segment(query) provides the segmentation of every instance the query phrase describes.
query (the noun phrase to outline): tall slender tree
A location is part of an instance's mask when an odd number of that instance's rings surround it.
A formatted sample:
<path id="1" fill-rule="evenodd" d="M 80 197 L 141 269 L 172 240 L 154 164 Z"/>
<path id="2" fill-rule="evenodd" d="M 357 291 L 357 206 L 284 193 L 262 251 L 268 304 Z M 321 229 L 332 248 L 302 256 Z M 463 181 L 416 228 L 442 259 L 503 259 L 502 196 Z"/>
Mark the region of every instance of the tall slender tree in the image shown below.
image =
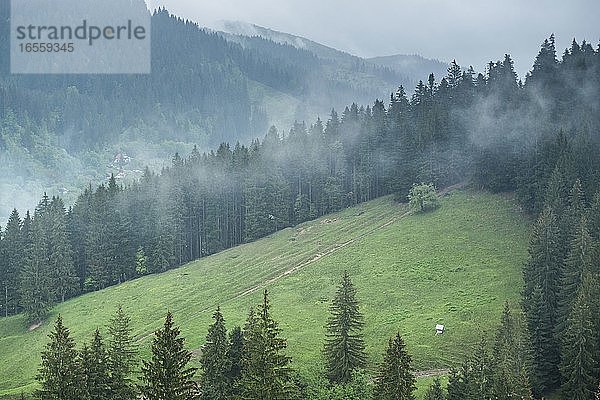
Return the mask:
<path id="1" fill-rule="evenodd" d="M 414 399 L 413 393 L 416 389 L 415 385 L 416 381 L 411 364 L 411 357 L 407 352 L 405 344 L 399 332 L 392 338 L 390 338 L 387 350 L 384 355 L 384 360 L 380 367 L 379 372 L 375 380 L 374 400 L 410 400 Z"/>
<path id="2" fill-rule="evenodd" d="M 111 385 L 111 381 L 109 373 L 109 363 L 108 354 L 106 350 L 99 330 L 97 328 L 90 346 L 84 345 L 79 354 L 79 368 L 81 376 L 80 380 L 81 392 L 81 400 L 110 400 L 114 399 Z"/>
<path id="3" fill-rule="evenodd" d="M 271 316 L 267 289 L 264 290 L 262 303 L 258 308 L 256 313 L 251 309 L 244 331 L 244 354 L 241 380 L 242 398 L 250 400 L 271 400 L 288 399 L 292 400 L 298 397 L 298 390 L 292 378 L 291 358 L 285 355 L 286 340 L 280 336 L 281 330 L 276 322 Z"/>
<path id="4" fill-rule="evenodd" d="M 67 297 L 77 292 L 79 287 L 78 280 L 73 261 L 73 252 L 69 238 L 67 227 L 67 217 L 63 202 L 60 198 L 53 198 L 50 204 L 48 219 L 49 226 L 48 245 L 48 264 L 50 284 L 55 301 L 64 302 Z"/>
<path id="5" fill-rule="evenodd" d="M 229 344 L 227 352 L 227 366 L 228 364 L 227 378 L 231 385 L 231 391 L 234 396 L 239 394 L 239 386 L 242 369 L 242 363 L 244 351 L 244 340 L 243 333 L 240 327 L 236 325 L 230 333 L 229 338 Z"/>
<path id="6" fill-rule="evenodd" d="M 129 400 L 135 396 L 135 389 L 131 379 L 131 374 L 136 364 L 137 351 L 131 331 L 130 319 L 120 305 L 116 311 L 107 328 L 109 336 L 107 347 L 108 361 L 111 380 L 112 395 L 114 400 Z"/>
<path id="7" fill-rule="evenodd" d="M 559 291 L 558 303 L 557 332 L 559 339 L 563 335 L 572 306 L 575 301 L 582 284 L 582 277 L 585 272 L 593 272 L 593 261 L 594 244 L 587 228 L 587 220 L 584 216 L 578 223 L 576 228 L 573 233 L 569 255 L 565 261 L 563 274 Z"/>
<path id="8" fill-rule="evenodd" d="M 228 378 L 229 367 L 227 334 L 223 317 L 219 306 L 213 315 L 214 322 L 209 328 L 205 344 L 202 349 L 202 354 L 200 360 L 202 375 L 201 381 L 202 399 L 213 400 L 225 400 L 231 397 L 230 394 L 232 386 Z"/>
<path id="9" fill-rule="evenodd" d="M 53 331 L 48 336 L 50 340 L 41 355 L 42 361 L 38 374 L 36 378 L 40 384 L 40 388 L 35 393 L 36 397 L 42 400 L 78 400 L 81 398 L 80 383 L 81 376 L 77 360 L 77 352 L 75 348 L 75 342 L 70 336 L 69 330 L 63 324 L 62 318 L 59 314 L 55 323 Z"/>
<path id="10" fill-rule="evenodd" d="M 557 298 L 562 274 L 563 258 L 563 252 L 561 244 L 561 236 L 554 213 L 551 208 L 545 208 L 535 224 L 529 250 L 529 259 L 524 269 L 525 288 L 523 294 L 523 304 L 527 318 L 528 326 L 532 341 L 533 365 L 532 384 L 535 390 L 539 394 L 556 387 L 560 379 L 558 367 L 560 361 L 559 348 L 555 335 L 558 311 L 558 302 Z"/>
<path id="11" fill-rule="evenodd" d="M 573 400 L 589 400 L 593 399 L 596 386 L 600 377 L 600 350 L 598 346 L 598 333 L 596 320 L 597 316 L 596 308 L 600 306 L 600 288 L 595 277 L 588 273 L 584 277 L 582 286 L 574 303 L 567 321 L 567 327 L 564 335 L 562 353 L 561 371 L 565 380 L 562 388 L 564 395 Z"/>
<path id="12" fill-rule="evenodd" d="M 13 209 L 6 226 L 2 243 L 3 260 L 2 261 L 1 285 L 3 302 L 4 316 L 17 313 L 19 300 L 18 290 L 19 284 L 19 274 L 22 268 L 26 252 L 21 233 L 21 221 L 17 210 Z"/>
<path id="13" fill-rule="evenodd" d="M 532 395 L 529 380 L 530 357 L 529 338 L 525 326 L 513 313 L 508 302 L 506 302 L 501 319 L 501 324 L 497 330 L 493 350 L 492 382 L 494 398 L 498 400 L 509 400 L 514 398 L 525 399 L 531 399 Z"/>
<path id="14" fill-rule="evenodd" d="M 324 351 L 326 359 L 328 377 L 332 383 L 346 383 L 350 381 L 354 370 L 366 367 L 366 356 L 362 330 L 364 324 L 362 315 L 359 310 L 359 306 L 356 297 L 356 290 L 346 270 L 342 276 L 342 281 L 330 308 L 330 315 L 327 325 L 326 341 Z"/>
<path id="15" fill-rule="evenodd" d="M 48 262 L 49 258 L 48 235 L 48 229 L 49 225 L 48 218 L 48 199 L 46 195 L 38 206 L 31 224 L 31 243 L 27 253 L 23 268 L 20 274 L 20 284 L 19 288 L 21 304 L 29 322 L 33 324 L 42 322 L 46 317 L 49 310 L 53 303 L 52 288 Z"/>
<path id="16" fill-rule="evenodd" d="M 151 346 L 152 356 L 151 361 L 143 361 L 140 391 L 144 399 L 151 400 L 191 400 L 197 398 L 197 385 L 193 379 L 197 368 L 187 366 L 193 354 L 184 348 L 185 339 L 181 337 L 179 328 L 174 326 L 172 313 L 168 311 L 163 328 L 155 332 L 155 337 Z"/>

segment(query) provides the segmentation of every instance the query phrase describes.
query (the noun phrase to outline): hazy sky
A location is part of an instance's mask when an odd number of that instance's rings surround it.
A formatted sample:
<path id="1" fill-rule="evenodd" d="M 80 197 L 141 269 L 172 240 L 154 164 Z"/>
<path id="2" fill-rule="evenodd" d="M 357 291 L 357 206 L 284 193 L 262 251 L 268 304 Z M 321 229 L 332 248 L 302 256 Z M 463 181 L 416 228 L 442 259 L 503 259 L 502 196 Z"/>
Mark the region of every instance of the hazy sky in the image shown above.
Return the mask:
<path id="1" fill-rule="evenodd" d="M 164 5 L 172 12 L 211 27 L 219 20 L 239 20 L 298 35 L 361 56 L 370 56 L 417 53 L 427 57 L 450 61 L 454 58 L 463 66 L 473 65 L 480 72 L 488 61 L 500 59 L 507 52 L 513 56 L 517 70 L 521 76 L 529 70 L 543 40 L 554 32 L 557 38 L 557 48 L 560 56 L 574 37 L 579 41 L 585 38 L 596 47 L 600 38 L 600 0 L 468 0 L 380 0 L 376 1 L 336 0 L 147 0 L 151 6 Z"/>

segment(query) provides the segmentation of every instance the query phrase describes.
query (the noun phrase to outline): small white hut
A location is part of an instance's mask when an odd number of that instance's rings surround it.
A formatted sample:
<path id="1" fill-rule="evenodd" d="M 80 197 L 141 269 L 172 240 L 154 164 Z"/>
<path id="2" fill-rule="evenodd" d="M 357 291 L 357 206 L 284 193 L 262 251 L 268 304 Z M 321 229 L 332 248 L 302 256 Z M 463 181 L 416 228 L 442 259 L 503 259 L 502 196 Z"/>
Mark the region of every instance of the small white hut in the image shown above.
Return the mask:
<path id="1" fill-rule="evenodd" d="M 444 332 L 445 326 L 441 324 L 436 324 L 435 330 L 436 328 L 436 334 L 443 334 Z"/>

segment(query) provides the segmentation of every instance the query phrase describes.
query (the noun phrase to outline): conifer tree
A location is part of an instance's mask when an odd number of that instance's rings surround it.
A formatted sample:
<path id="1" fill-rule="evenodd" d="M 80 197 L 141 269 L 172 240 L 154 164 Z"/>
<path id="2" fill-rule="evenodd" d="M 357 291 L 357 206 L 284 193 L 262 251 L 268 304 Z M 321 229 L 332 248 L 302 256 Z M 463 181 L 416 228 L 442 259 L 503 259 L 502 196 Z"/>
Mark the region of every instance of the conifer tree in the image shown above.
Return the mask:
<path id="1" fill-rule="evenodd" d="M 48 311 L 53 304 L 52 299 L 50 274 L 48 268 L 48 248 L 47 225 L 48 221 L 46 207 L 40 205 L 31 224 L 31 244 L 20 275 L 19 289 L 20 295 L 20 302 L 27 317 L 28 322 L 33 324 L 42 322 L 46 317 Z"/>
<path id="2" fill-rule="evenodd" d="M 525 327 L 518 319 L 513 316 L 508 302 L 506 302 L 501 320 L 501 324 L 496 333 L 493 351 L 493 369 L 492 374 L 494 398 L 500 400 L 508 400 L 514 398 L 527 399 L 531 399 L 532 395 L 529 382 L 529 368 L 530 360 L 529 356 L 531 352 L 528 345 L 529 342 Z"/>
<path id="3" fill-rule="evenodd" d="M 141 245 L 137 250 L 136 253 L 135 258 L 136 256 L 135 270 L 138 275 L 143 275 L 147 274 L 148 270 L 147 260 L 147 256 L 145 254 L 144 249 Z"/>
<path id="4" fill-rule="evenodd" d="M 364 324 L 362 315 L 359 311 L 358 302 L 356 298 L 356 291 L 346 270 L 343 274 L 341 284 L 337 291 L 330 309 L 331 314 L 328 321 L 325 347 L 324 352 L 326 358 L 327 372 L 330 381 L 334 383 L 346 383 L 350 381 L 353 373 L 356 369 L 364 368 L 366 364 L 366 356 L 362 330 Z"/>
<path id="5" fill-rule="evenodd" d="M 98 329 L 96 329 L 92 342 L 90 346 L 84 345 L 79 355 L 79 366 L 81 377 L 80 386 L 81 384 L 81 400 L 114 400 L 111 388 L 111 379 L 109 373 L 109 361 L 107 352 Z"/>
<path id="6" fill-rule="evenodd" d="M 600 189 L 594 196 L 592 203 L 589 209 L 587 214 L 587 218 L 589 222 L 590 229 L 590 233 L 595 240 L 600 240 Z"/>
<path id="7" fill-rule="evenodd" d="M 24 242 L 21 235 L 21 222 L 18 211 L 14 209 L 11 214 L 7 223 L 2 241 L 3 260 L 0 261 L 2 270 L 0 282 L 1 296 L 3 300 L 3 309 L 5 316 L 16 313 L 18 309 L 19 297 L 18 293 L 19 281 L 19 276 L 25 257 L 26 250 L 24 247 Z"/>
<path id="8" fill-rule="evenodd" d="M 80 382 L 81 377 L 77 360 L 77 352 L 75 348 L 75 342 L 70 336 L 69 330 L 63 324 L 62 318 L 59 314 L 54 326 L 54 330 L 47 336 L 51 339 L 42 353 L 42 363 L 36 378 L 41 386 L 35 393 L 36 397 L 42 400 L 77 400 L 81 399 Z"/>
<path id="9" fill-rule="evenodd" d="M 196 369 L 188 366 L 192 353 L 184 349 L 185 338 L 179 337 L 180 329 L 174 325 L 172 314 L 168 311 L 163 328 L 155 332 L 155 337 L 151 346 L 152 356 L 151 361 L 143 361 L 140 391 L 145 400 L 189 400 L 197 398 L 197 385 L 193 379 Z"/>
<path id="10" fill-rule="evenodd" d="M 555 331 L 558 312 L 557 295 L 562 274 L 563 254 L 559 229 L 553 211 L 549 208 L 545 208 L 535 224 L 529 250 L 529 259 L 524 269 L 525 288 L 523 294 L 523 304 L 532 341 L 533 365 L 532 384 L 538 395 L 556 386 L 560 379 L 558 365 L 560 361 L 558 343 L 555 337 Z"/>
<path id="11" fill-rule="evenodd" d="M 465 362 L 463 366 L 462 372 L 454 368 L 451 369 L 448 381 L 447 392 L 447 400 L 463 400 L 470 399 L 469 394 L 469 388 L 467 384 L 468 380 L 468 367 Z"/>
<path id="12" fill-rule="evenodd" d="M 228 381 L 231 385 L 231 391 L 232 395 L 239 395 L 239 383 L 241 375 L 244 346 L 244 342 L 243 333 L 240 326 L 234 327 L 229 336 L 229 344 L 227 352 L 227 363 L 228 367 L 227 376 Z"/>
<path id="13" fill-rule="evenodd" d="M 587 220 L 584 216 L 580 221 L 577 228 L 573 233 L 573 237 L 569 254 L 565 262 L 558 300 L 558 308 L 557 333 L 560 339 L 566 328 L 566 322 L 571 310 L 573 304 L 581 287 L 583 273 L 593 271 L 593 245 L 592 238 L 588 232 L 587 225 Z"/>
<path id="14" fill-rule="evenodd" d="M 374 392 L 374 400 L 410 400 L 414 399 L 413 393 L 416 388 L 416 379 L 412 372 L 411 361 L 411 357 L 408 353 L 404 341 L 398 332 L 393 338 L 390 338 L 387 350 L 384 355 L 384 360 L 380 367 L 376 380 Z"/>
<path id="15" fill-rule="evenodd" d="M 446 400 L 446 396 L 443 389 L 441 385 L 440 378 L 436 376 L 433 383 L 428 387 L 424 400 Z"/>
<path id="16" fill-rule="evenodd" d="M 471 374 L 472 379 L 471 384 L 471 392 L 474 397 L 472 398 L 483 399 L 490 399 L 492 395 L 492 360 L 487 349 L 487 343 L 483 337 L 477 346 L 470 362 Z"/>
<path id="17" fill-rule="evenodd" d="M 281 330 L 271 316 L 267 289 L 263 294 L 263 301 L 256 313 L 251 309 L 244 331 L 244 354 L 241 381 L 242 398 L 250 400 L 272 400 L 295 399 L 298 395 L 297 388 L 292 379 L 292 370 L 290 366 L 291 358 L 285 355 L 286 340 L 280 337 Z"/>
<path id="18" fill-rule="evenodd" d="M 201 368 L 203 373 L 201 379 L 202 399 L 213 400 L 227 400 L 230 396 L 231 383 L 228 378 L 229 367 L 227 334 L 223 318 L 219 306 L 213 316 L 214 322 L 209 328 L 205 344 L 202 349 L 202 354 L 200 360 Z"/>
<path id="19" fill-rule="evenodd" d="M 133 370 L 136 364 L 137 351 L 131 331 L 130 319 L 119 305 L 114 316 L 109 323 L 108 327 L 109 339 L 107 346 L 108 361 L 111 380 L 112 395 L 114 400 L 128 400 L 134 397 L 135 390 L 130 377 Z"/>
<path id="20" fill-rule="evenodd" d="M 73 260 L 73 253 L 67 230 L 66 215 L 63 202 L 58 198 L 53 198 L 50 204 L 50 209 L 48 215 L 49 230 L 48 241 L 48 249 L 49 257 L 48 264 L 50 283 L 51 289 L 57 301 L 64 302 L 66 297 L 78 291 L 78 281 Z"/>
<path id="21" fill-rule="evenodd" d="M 567 326 L 563 340 L 561 370 L 564 380 L 562 388 L 564 395 L 573 400 L 589 400 L 593 398 L 600 374 L 599 366 L 600 362 L 600 351 L 598 345 L 597 314 L 597 308 L 600 304 L 600 290 L 597 279 L 587 272 L 584 276 L 582 286 L 574 303 L 567 321 Z"/>

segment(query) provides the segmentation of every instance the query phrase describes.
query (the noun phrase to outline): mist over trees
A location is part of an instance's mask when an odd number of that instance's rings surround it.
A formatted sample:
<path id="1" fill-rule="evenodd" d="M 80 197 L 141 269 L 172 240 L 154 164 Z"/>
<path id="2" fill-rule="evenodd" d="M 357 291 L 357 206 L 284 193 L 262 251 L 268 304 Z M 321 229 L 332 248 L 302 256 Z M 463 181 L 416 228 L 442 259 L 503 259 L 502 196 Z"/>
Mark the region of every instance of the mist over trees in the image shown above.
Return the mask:
<path id="1" fill-rule="evenodd" d="M 374 98 L 384 96 L 390 87 L 409 80 L 401 73 L 347 54 L 351 61 L 320 56 L 311 51 L 257 37 L 235 40 L 221 33 L 206 30 L 163 9 L 154 10 L 151 20 L 152 73 L 148 75 L 9 75 L 9 57 L 0 58 L 0 187 L 7 197 L 0 196 L 0 218 L 6 218 L 15 204 L 32 208 L 43 191 L 58 193 L 70 203 L 87 182 L 101 183 L 110 171 L 123 172 L 130 178 L 139 178 L 145 164 L 160 169 L 163 160 L 177 151 L 188 153 L 196 143 L 203 150 L 216 147 L 222 142 L 246 141 L 265 134 L 271 121 L 288 126 L 295 119 L 308 119 L 319 113 L 325 113 L 333 106 L 340 107 L 351 101 L 368 102 Z M 10 2 L 1 2 L 0 7 L 0 52 L 9 55 L 10 37 Z M 125 153 L 132 158 L 126 167 L 109 165 L 116 155 Z M 282 97 L 290 103 L 273 107 Z M 417 60 L 416 66 L 428 67 L 425 61 Z M 142 0 L 136 0 L 140 7 L 147 7 Z"/>
<path id="2" fill-rule="evenodd" d="M 378 100 L 366 107 L 353 104 L 339 114 L 333 109 L 327 121 L 317 120 L 309 125 L 298 122 L 282 136 L 273 126 L 262 140 L 254 140 L 250 145 L 224 143 L 208 154 L 194 150 L 186 159 L 175 153 L 170 167 L 155 175 L 148 168 L 140 180 L 122 187 L 113 176 L 107 184 L 85 190 L 67 210 L 60 198 L 44 196 L 34 212 L 22 218 L 14 211 L 0 242 L 0 283 L 2 287 L 2 316 L 25 312 L 32 324 L 43 320 L 52 304 L 87 291 L 100 289 L 148 273 L 157 273 L 244 242 L 254 240 L 289 226 L 390 193 L 404 201 L 414 182 L 430 182 L 439 188 L 465 181 L 495 192 L 514 191 L 523 209 L 537 217 L 524 274 L 523 303 L 526 324 L 519 324 L 518 333 L 512 327 L 511 316 L 505 313 L 496 346 L 530 347 L 532 360 L 500 357 L 501 349 L 490 356 L 488 346 L 483 343 L 461 369 L 453 372 L 448 398 L 465 398 L 463 390 L 475 390 L 472 398 L 511 391 L 538 396 L 561 387 L 575 399 L 592 399 L 598 383 L 599 315 L 598 245 L 600 238 L 600 112 L 600 51 L 587 43 L 574 42 L 558 61 L 553 36 L 545 41 L 525 82 L 518 81 L 510 56 L 489 65 L 485 75 L 452 64 L 439 83 L 433 75 L 418 84 L 410 99 L 402 86 L 391 96 L 388 104 Z M 260 335 L 260 314 L 248 319 Z M 494 372 L 487 371 L 489 358 L 498 365 Z M 494 385 L 498 370 L 507 375 Z M 267 299 L 259 311 L 269 314 Z M 253 378 L 242 373 L 241 382 Z M 510 387 L 501 382 L 510 378 Z"/>
<path id="3" fill-rule="evenodd" d="M 490 65 L 486 75 L 462 69 L 454 62 L 439 83 L 432 74 L 426 83 L 419 82 L 410 100 L 402 87 L 391 96 L 388 106 L 379 100 L 367 108 L 352 104 L 339 115 L 334 109 L 326 122 L 319 119 L 309 126 L 298 122 L 283 136 L 273 126 L 262 141 L 254 140 L 250 145 L 222 143 L 216 150 L 205 154 L 195 150 L 186 158 L 174 155 L 171 166 L 156 175 L 147 168 L 140 180 L 123 187 L 113 178 L 96 188 L 88 187 L 67 211 L 61 199 L 44 197 L 34 212 L 22 220 L 15 210 L 2 237 L 3 258 L 0 279 L 3 293 L 2 312 L 3 316 L 26 310 L 32 322 L 39 321 L 53 303 L 87 291 L 100 289 L 148 273 L 160 272 L 244 242 L 251 241 L 289 226 L 390 193 L 403 200 L 414 182 L 432 182 L 437 188 L 468 180 L 493 191 L 515 190 L 523 207 L 530 212 L 540 211 L 546 196 L 564 196 L 578 176 L 581 196 L 591 200 L 598 186 L 598 114 L 591 112 L 596 105 L 581 98 L 598 90 L 599 53 L 586 43 L 574 43 L 559 62 L 553 56 L 553 38 L 545 42 L 524 85 L 517 81 L 510 56 Z"/>

